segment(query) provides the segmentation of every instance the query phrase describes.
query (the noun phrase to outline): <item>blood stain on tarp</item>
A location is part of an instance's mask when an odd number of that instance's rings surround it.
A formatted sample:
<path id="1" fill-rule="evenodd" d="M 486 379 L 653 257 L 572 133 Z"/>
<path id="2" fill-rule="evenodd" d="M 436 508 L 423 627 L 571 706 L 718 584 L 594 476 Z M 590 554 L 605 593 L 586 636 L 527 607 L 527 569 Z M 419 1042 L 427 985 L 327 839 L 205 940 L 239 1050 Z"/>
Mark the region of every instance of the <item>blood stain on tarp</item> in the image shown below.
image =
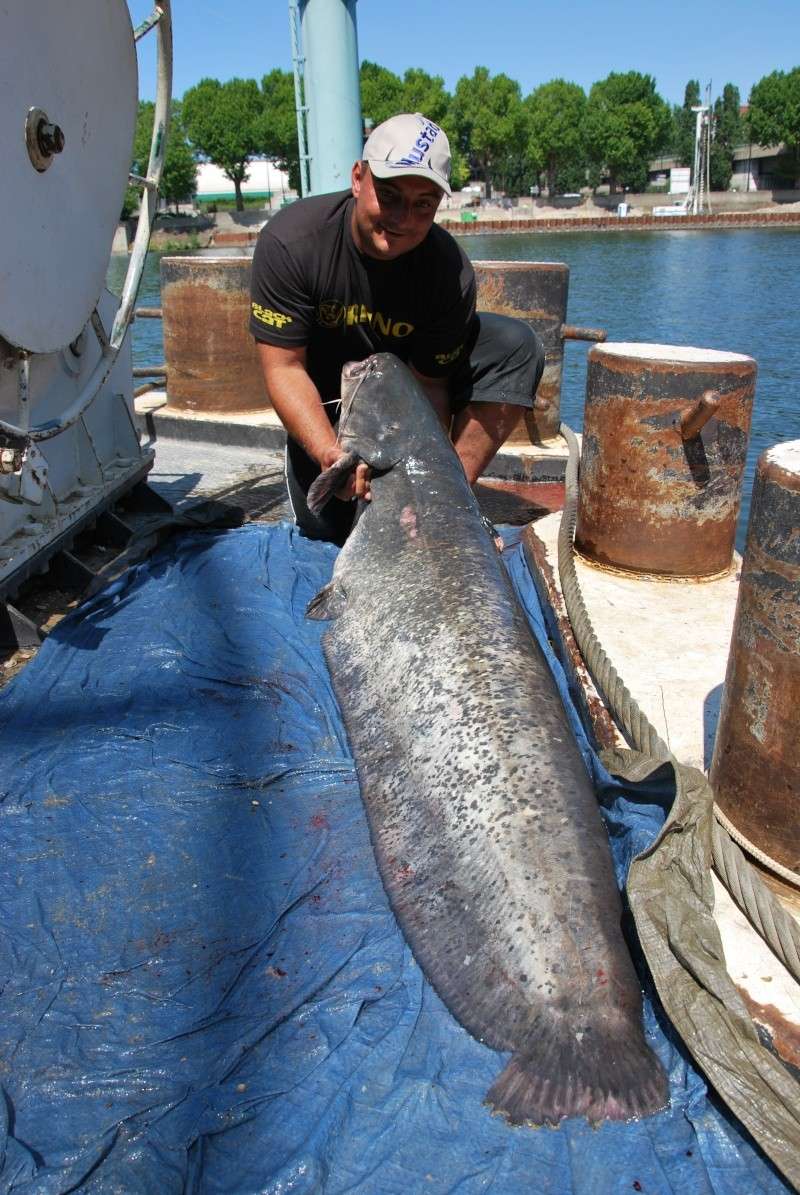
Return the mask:
<path id="1" fill-rule="evenodd" d="M 273 966 L 268 966 L 265 970 L 265 974 L 271 977 L 278 978 L 286 978 L 287 972 L 279 967 Z"/>
<path id="2" fill-rule="evenodd" d="M 310 826 L 315 829 L 330 829 L 329 823 L 326 816 L 321 813 L 319 813 L 312 816 L 309 821 Z"/>

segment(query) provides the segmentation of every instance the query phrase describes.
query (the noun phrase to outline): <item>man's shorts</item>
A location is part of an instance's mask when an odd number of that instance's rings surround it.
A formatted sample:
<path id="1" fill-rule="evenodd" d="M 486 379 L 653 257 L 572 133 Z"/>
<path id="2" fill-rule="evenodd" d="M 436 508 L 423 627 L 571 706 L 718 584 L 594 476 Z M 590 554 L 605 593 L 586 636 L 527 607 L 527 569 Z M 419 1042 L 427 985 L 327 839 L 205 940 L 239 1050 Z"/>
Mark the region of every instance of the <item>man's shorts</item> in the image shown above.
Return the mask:
<path id="1" fill-rule="evenodd" d="M 544 351 L 541 341 L 529 325 L 518 319 L 493 313 L 477 313 L 470 338 L 468 355 L 448 380 L 453 414 L 457 413 L 471 402 L 509 403 L 530 409 L 544 368 Z M 357 504 L 332 498 L 318 516 L 308 509 L 306 495 L 311 484 L 320 472 L 318 464 L 292 439 L 287 439 L 286 472 L 287 488 L 296 523 L 308 537 L 343 544 L 353 525 Z"/>

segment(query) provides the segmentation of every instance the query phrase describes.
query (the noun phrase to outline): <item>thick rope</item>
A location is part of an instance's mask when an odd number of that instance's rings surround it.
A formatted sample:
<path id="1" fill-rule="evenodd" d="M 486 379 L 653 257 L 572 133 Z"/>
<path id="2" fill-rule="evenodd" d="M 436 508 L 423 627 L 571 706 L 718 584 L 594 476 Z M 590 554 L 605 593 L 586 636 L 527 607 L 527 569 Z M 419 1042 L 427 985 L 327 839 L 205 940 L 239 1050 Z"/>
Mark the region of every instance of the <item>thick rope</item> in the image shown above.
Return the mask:
<path id="1" fill-rule="evenodd" d="M 765 852 L 744 835 L 728 818 L 715 802 L 714 811 L 716 820 L 722 828 L 745 853 L 791 885 L 800 888 L 800 874 L 784 866 Z"/>
<path id="2" fill-rule="evenodd" d="M 678 762 L 635 701 L 603 649 L 592 625 L 582 596 L 575 566 L 573 545 L 577 518 L 579 449 L 575 433 L 562 422 L 560 430 L 570 449 L 565 481 L 566 495 L 558 541 L 558 569 L 565 605 L 577 644 L 587 666 L 627 741 L 634 749 L 658 762 Z M 794 978 L 800 983 L 800 927 L 750 864 L 722 824 L 715 805 L 716 818 L 712 821 L 712 853 L 715 870 L 737 904 Z M 775 868 L 774 862 L 767 859 L 768 865 Z"/>

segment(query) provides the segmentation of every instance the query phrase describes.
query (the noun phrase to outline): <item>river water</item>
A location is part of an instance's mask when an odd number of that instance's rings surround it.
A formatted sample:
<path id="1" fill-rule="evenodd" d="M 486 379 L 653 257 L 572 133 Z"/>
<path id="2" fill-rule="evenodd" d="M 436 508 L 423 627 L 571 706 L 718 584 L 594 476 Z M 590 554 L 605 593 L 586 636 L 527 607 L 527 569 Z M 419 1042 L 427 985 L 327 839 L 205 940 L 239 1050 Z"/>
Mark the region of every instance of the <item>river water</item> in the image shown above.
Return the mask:
<path id="1" fill-rule="evenodd" d="M 560 261 L 570 265 L 569 323 L 607 328 L 609 340 L 629 340 L 705 347 L 750 354 L 758 362 L 758 380 L 744 487 L 743 507 L 737 544 L 742 547 L 756 460 L 765 447 L 800 436 L 800 235 L 795 229 L 771 229 L 598 233 L 465 235 L 460 242 L 472 259 Z M 567 342 L 562 391 L 562 417 L 576 429 L 581 428 L 585 386 L 586 345 Z M 133 330 L 134 364 L 151 365 L 163 361 L 160 321 L 139 320 Z M 148 254 L 138 305 L 160 305 L 158 253 Z M 109 267 L 109 287 L 118 293 L 128 258 L 114 256 Z"/>

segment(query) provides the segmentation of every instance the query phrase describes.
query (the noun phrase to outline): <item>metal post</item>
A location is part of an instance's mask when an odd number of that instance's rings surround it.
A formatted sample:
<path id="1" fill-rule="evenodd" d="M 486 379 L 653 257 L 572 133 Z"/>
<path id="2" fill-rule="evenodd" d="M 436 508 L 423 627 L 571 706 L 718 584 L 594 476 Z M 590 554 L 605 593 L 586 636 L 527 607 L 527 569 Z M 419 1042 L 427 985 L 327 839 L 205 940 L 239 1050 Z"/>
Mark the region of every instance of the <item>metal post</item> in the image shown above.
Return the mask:
<path id="1" fill-rule="evenodd" d="M 304 102 L 305 90 L 305 59 L 300 52 L 298 0 L 289 0 L 289 19 L 293 66 L 296 114 L 298 137 L 301 195 L 305 196 L 310 193 L 309 178 L 309 158 L 306 139 L 306 125 L 307 107 Z"/>
<path id="2" fill-rule="evenodd" d="M 710 577 L 727 571 L 731 565 L 755 386 L 756 362 L 748 356 L 695 347 L 632 343 L 606 343 L 589 350 L 576 539 L 576 548 L 594 563 L 626 571 L 677 577 Z"/>
<path id="3" fill-rule="evenodd" d="M 320 194 L 349 187 L 351 166 L 360 157 L 363 147 L 355 0 L 298 0 L 305 68 L 303 77 L 310 165 L 310 194 Z"/>
<path id="4" fill-rule="evenodd" d="M 787 880 L 800 874 L 800 760 L 797 749 L 797 712 L 800 701 L 800 543 L 796 534 L 800 519 L 800 440 L 779 445 L 763 453 L 758 462 L 735 621 L 710 779 L 721 811 L 744 839 L 745 848 L 755 854 L 757 860 Z"/>

